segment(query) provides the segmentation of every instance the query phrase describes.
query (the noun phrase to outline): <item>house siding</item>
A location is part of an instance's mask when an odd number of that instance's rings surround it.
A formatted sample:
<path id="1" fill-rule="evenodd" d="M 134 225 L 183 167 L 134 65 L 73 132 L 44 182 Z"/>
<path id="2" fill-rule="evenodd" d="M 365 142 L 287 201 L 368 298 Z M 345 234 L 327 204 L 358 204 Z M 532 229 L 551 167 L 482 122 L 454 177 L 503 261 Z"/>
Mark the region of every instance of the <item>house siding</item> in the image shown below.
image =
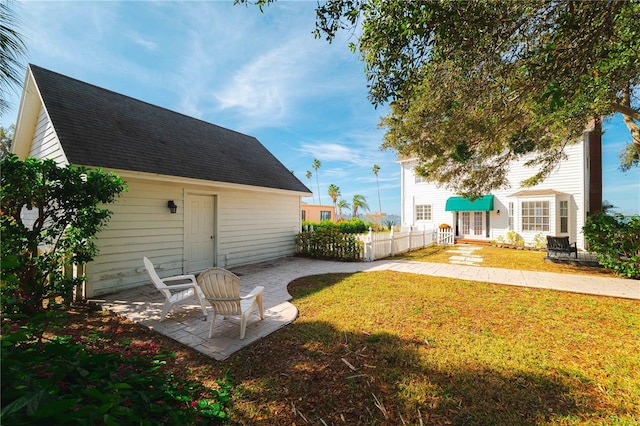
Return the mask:
<path id="1" fill-rule="evenodd" d="M 126 179 L 128 189 L 112 204 L 105 206 L 113 212 L 106 228 L 97 235 L 96 242 L 100 253 L 87 266 L 87 296 L 92 297 L 141 285 L 148 282 L 142 259 L 144 255 L 152 259 L 158 270 L 159 275 L 165 276 L 182 274 L 183 228 L 183 211 L 172 215 L 166 207 L 167 200 L 172 198 L 180 200 L 183 194 L 182 187 L 175 185 L 164 185 L 132 179 Z"/>
<path id="2" fill-rule="evenodd" d="M 222 267 L 232 267 L 260 262 L 295 254 L 295 238 L 301 227 L 300 212 L 300 197 L 273 193 L 263 193 L 256 191 L 235 191 L 225 190 L 220 192 L 218 202 L 219 206 L 218 229 L 218 264 Z"/>
<path id="3" fill-rule="evenodd" d="M 535 236 L 540 232 L 522 230 L 521 205 L 522 201 L 549 201 L 550 229 L 543 235 L 566 235 L 584 249 L 584 239 L 581 230 L 584 225 L 587 213 L 585 207 L 588 202 L 585 195 L 588 191 L 587 173 L 588 155 L 588 142 L 583 139 L 576 143 L 566 147 L 565 152 L 567 156 L 566 160 L 561 161 L 551 175 L 541 183 L 533 187 L 523 188 L 519 183 L 534 174 L 535 170 L 524 166 L 526 159 L 513 163 L 508 174 L 509 187 L 491 192 L 494 196 L 494 209 L 489 213 L 489 239 L 504 238 L 509 230 L 509 217 L 508 212 L 509 202 L 514 202 L 514 230 L 522 236 L 527 244 L 533 244 Z M 401 161 L 402 191 L 402 224 L 404 228 L 433 229 L 444 223 L 455 229 L 456 213 L 444 211 L 447 198 L 456 195 L 453 192 L 429 182 L 416 182 L 414 170 L 415 161 Z M 560 233 L 559 201 L 569 201 L 569 228 L 567 233 Z M 415 216 L 415 205 L 422 204 L 432 205 L 432 221 L 416 221 Z M 514 196 L 517 192 L 535 191 L 548 191 L 545 195 Z M 487 239 L 485 230 L 478 239 Z"/>
<path id="4" fill-rule="evenodd" d="M 55 160 L 57 165 L 63 167 L 69 164 L 67 159 L 61 147 L 60 143 L 53 127 L 46 113 L 45 109 L 41 107 L 39 111 L 29 153 L 29 156 L 35 158 L 47 158 Z"/>
<path id="5" fill-rule="evenodd" d="M 224 188 L 203 184 L 188 185 L 141 179 L 127 179 L 128 190 L 113 204 L 106 207 L 114 212 L 107 226 L 97 237 L 96 242 L 100 251 L 94 260 L 87 265 L 87 297 L 93 297 L 143 285 L 149 282 L 141 259 L 145 256 L 151 259 L 161 277 L 189 273 L 185 269 L 185 247 L 184 243 L 185 199 L 189 194 L 212 195 L 216 197 L 215 226 L 215 266 L 229 268 L 289 256 L 295 254 L 295 237 L 300 226 L 299 211 L 300 197 L 296 195 Z M 178 212 L 172 215 L 166 206 L 168 199 L 173 199 L 178 206 Z"/>

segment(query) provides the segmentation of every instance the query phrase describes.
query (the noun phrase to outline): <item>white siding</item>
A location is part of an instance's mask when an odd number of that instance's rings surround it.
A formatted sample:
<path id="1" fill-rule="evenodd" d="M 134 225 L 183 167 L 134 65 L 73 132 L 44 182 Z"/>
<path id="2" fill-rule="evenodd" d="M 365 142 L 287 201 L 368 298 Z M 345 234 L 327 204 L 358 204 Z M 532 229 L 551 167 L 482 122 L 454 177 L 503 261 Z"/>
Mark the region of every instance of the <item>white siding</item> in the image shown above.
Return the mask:
<path id="1" fill-rule="evenodd" d="M 300 196 L 291 193 L 267 192 L 221 188 L 210 185 L 187 185 L 132 178 L 127 180 L 128 190 L 114 204 L 107 207 L 114 212 L 106 228 L 98 236 L 99 255 L 87 265 L 87 297 L 93 297 L 149 283 L 142 261 L 143 256 L 150 257 L 161 277 L 184 273 L 184 241 L 185 195 L 190 194 L 208 194 L 216 196 L 215 228 L 216 236 L 215 240 L 216 266 L 231 268 L 295 254 L 295 237 L 300 227 Z M 177 214 L 170 214 L 167 203 L 171 198 L 178 206 Z"/>
<path id="2" fill-rule="evenodd" d="M 62 149 L 57 136 L 49 119 L 45 109 L 41 107 L 36 124 L 29 152 L 29 156 L 35 158 L 47 158 L 55 160 L 58 166 L 64 167 L 69 164 L 67 159 Z"/>
<path id="3" fill-rule="evenodd" d="M 226 190 L 218 197 L 218 265 L 224 267 L 231 267 L 259 262 L 295 254 L 295 236 L 300 230 L 300 197 L 253 191 L 234 191 Z"/>
<path id="4" fill-rule="evenodd" d="M 545 181 L 534 187 L 522 188 L 520 182 L 534 174 L 535 170 L 524 167 L 525 160 L 514 162 L 508 175 L 510 187 L 493 191 L 494 199 L 494 210 L 490 212 L 490 239 L 495 239 L 501 236 L 505 236 L 508 231 L 508 202 L 514 202 L 514 228 L 525 240 L 526 244 L 532 244 L 537 232 L 523 232 L 520 219 L 522 201 L 546 200 L 550 202 L 550 229 L 547 235 L 560 235 L 559 201 L 569 200 L 569 232 L 561 235 L 568 235 L 571 242 L 576 241 L 578 246 L 584 248 L 585 244 L 581 230 L 585 223 L 588 187 L 585 164 L 588 160 L 588 152 L 585 148 L 585 144 L 583 140 L 567 147 L 565 151 L 567 159 L 561 162 L 554 171 Z M 437 228 L 441 224 L 445 223 L 455 228 L 455 213 L 445 211 L 446 199 L 457 194 L 431 183 L 425 182 L 416 183 L 413 169 L 415 162 L 406 161 L 400 163 L 402 180 L 402 224 L 404 228 L 413 227 L 429 229 Z M 432 222 L 422 222 L 414 220 L 414 208 L 415 204 L 432 204 Z M 512 197 L 518 191 L 531 191 L 545 190 L 563 193 L 559 195 Z"/>
<path id="5" fill-rule="evenodd" d="M 440 224 L 447 224 L 453 227 L 454 214 L 445 211 L 445 204 L 451 193 L 444 189 L 439 188 L 436 184 L 428 182 L 416 182 L 416 177 L 413 168 L 416 163 L 402 163 L 402 176 L 404 184 L 403 191 L 406 191 L 407 197 L 403 197 L 402 218 L 402 227 L 405 229 L 413 228 L 429 230 L 437 229 Z M 431 205 L 432 215 L 432 221 L 419 221 L 415 220 L 415 205 Z"/>

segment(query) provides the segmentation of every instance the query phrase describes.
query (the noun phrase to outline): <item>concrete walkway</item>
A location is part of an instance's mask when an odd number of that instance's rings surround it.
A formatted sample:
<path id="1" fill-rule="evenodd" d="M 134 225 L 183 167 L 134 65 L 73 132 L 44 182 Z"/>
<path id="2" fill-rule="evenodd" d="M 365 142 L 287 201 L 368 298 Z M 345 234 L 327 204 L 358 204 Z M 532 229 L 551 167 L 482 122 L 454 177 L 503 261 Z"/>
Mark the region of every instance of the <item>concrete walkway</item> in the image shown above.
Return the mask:
<path id="1" fill-rule="evenodd" d="M 239 319 L 232 317 L 223 320 L 218 318 L 213 338 L 209 339 L 208 334 L 212 311 L 209 307 L 206 320 L 197 304 L 174 306 L 163 323 L 159 321 L 164 298 L 151 284 L 141 287 L 106 296 L 101 300 L 96 300 L 105 308 L 189 346 L 200 352 L 217 360 L 224 360 L 238 350 L 294 321 L 298 313 L 287 290 L 288 283 L 300 277 L 328 273 L 347 273 L 381 271 L 387 270 L 500 284 L 549 289 L 595 295 L 635 299 L 640 300 L 640 281 L 616 278 L 501 269 L 462 265 L 395 260 L 384 260 L 372 262 L 340 262 L 291 257 L 269 262 L 231 269 L 241 278 L 241 294 L 246 294 L 257 285 L 265 286 L 264 297 L 265 318 L 260 322 L 257 315 L 253 315 L 247 326 L 245 340 L 239 340 Z"/>

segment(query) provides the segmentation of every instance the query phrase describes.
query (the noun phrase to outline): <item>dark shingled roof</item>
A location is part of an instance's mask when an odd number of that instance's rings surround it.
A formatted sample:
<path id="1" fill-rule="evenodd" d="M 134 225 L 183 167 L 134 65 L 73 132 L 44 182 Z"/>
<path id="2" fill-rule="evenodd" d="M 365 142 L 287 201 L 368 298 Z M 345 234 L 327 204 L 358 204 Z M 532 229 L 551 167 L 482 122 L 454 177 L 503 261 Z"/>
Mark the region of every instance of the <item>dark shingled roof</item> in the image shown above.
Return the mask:
<path id="1" fill-rule="evenodd" d="M 298 179 L 255 138 L 122 95 L 33 65 L 29 65 L 47 111 L 69 162 L 73 164 L 143 172 L 303 192 L 312 192 Z"/>

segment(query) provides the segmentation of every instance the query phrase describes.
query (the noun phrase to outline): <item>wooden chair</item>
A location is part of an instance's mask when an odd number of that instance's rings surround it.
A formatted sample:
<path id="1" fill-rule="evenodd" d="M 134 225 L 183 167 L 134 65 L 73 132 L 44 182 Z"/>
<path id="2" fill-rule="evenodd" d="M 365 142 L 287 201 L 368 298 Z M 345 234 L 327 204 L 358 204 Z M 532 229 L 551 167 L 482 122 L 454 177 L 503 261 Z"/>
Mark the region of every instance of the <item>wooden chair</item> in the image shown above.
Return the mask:
<path id="1" fill-rule="evenodd" d="M 203 315 L 207 315 L 204 299 L 204 295 L 198 286 L 196 279 L 194 275 L 180 275 L 161 279 L 156 272 L 152 262 L 145 256 L 143 260 L 148 274 L 155 287 L 165 296 L 165 300 L 162 311 L 160 321 L 164 321 L 168 312 L 175 304 L 188 301 L 195 298 L 199 301 L 202 309 Z M 167 283 L 174 281 L 185 281 L 187 280 L 192 281 L 189 283 L 168 285 Z"/>
<path id="2" fill-rule="evenodd" d="M 240 282 L 238 277 L 229 271 L 221 268 L 209 268 L 198 275 L 197 281 L 206 298 L 214 309 L 214 314 L 211 322 L 209 338 L 212 337 L 217 315 L 228 316 L 240 316 L 241 321 L 240 330 L 240 339 L 244 339 L 246 330 L 247 320 L 254 308 L 258 308 L 258 313 L 261 320 L 264 318 L 263 309 L 263 286 L 257 286 L 248 294 L 244 296 L 240 296 Z"/>

